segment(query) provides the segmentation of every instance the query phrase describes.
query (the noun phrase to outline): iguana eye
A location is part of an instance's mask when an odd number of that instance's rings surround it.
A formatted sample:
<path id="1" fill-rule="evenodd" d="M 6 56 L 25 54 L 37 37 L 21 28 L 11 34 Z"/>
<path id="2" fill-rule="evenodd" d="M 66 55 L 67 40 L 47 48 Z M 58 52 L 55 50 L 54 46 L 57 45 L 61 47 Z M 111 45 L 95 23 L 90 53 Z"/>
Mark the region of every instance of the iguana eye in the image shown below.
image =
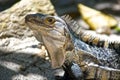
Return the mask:
<path id="1" fill-rule="evenodd" d="M 46 18 L 45 19 L 45 23 L 48 24 L 54 24 L 55 20 L 53 17 L 48 17 Z"/>

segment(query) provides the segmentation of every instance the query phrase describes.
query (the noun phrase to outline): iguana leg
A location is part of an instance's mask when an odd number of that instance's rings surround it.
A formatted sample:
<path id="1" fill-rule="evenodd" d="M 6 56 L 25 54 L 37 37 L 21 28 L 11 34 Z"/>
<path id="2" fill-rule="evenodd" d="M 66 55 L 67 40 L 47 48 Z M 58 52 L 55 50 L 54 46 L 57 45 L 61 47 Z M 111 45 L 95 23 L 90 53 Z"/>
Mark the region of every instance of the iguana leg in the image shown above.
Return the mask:
<path id="1" fill-rule="evenodd" d="M 81 69 L 78 64 L 77 64 L 73 62 L 72 62 L 68 64 L 66 62 L 63 66 L 63 68 L 65 72 L 64 78 L 65 76 L 65 80 L 82 80 L 83 78 L 83 73 Z"/>

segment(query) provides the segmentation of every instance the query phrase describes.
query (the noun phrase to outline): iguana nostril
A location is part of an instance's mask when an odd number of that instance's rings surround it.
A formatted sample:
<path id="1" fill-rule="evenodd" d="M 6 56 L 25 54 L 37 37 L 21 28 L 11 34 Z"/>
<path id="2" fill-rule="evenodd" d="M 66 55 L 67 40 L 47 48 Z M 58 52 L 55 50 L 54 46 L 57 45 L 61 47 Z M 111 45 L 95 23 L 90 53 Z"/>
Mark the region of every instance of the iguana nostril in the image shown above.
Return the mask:
<path id="1" fill-rule="evenodd" d="M 33 14 L 27 14 L 29 15 L 25 16 L 25 22 L 31 21 L 33 18 L 34 17 Z"/>

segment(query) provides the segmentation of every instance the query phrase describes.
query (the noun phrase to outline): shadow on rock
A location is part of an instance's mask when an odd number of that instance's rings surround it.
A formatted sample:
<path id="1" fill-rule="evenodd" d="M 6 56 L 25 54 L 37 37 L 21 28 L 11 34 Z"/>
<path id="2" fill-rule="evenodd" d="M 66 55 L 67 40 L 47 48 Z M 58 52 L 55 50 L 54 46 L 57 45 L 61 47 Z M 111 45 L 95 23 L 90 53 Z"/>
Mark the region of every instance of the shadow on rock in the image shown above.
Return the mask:
<path id="1" fill-rule="evenodd" d="M 51 67 L 48 61 L 38 56 L 29 54 L 28 53 L 16 52 L 5 52 L 5 54 L 4 52 L 5 51 L 0 50 L 0 53 L 2 53 L 2 56 L 1 54 L 0 57 L 0 79 L 5 80 L 17 80 L 15 79 L 24 80 L 26 79 L 31 80 L 54 80 L 53 71 L 51 68 Z M 4 54 L 4 56 L 3 54 L 3 52 Z"/>

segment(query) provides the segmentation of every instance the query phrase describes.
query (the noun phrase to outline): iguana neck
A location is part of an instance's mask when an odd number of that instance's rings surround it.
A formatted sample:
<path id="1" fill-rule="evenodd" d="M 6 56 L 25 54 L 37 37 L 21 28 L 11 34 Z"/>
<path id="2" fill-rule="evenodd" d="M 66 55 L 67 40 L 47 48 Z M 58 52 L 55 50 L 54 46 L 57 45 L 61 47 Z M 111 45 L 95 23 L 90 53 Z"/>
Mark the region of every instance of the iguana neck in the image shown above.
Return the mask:
<path id="1" fill-rule="evenodd" d="M 66 35 L 60 36 L 55 36 L 48 34 L 45 36 L 43 33 L 42 35 L 42 40 L 49 54 L 49 56 L 51 60 L 52 68 L 58 68 L 62 66 L 65 60 L 65 56 L 67 51 L 73 50 L 74 48 L 72 41 L 69 36 L 64 36 Z"/>

